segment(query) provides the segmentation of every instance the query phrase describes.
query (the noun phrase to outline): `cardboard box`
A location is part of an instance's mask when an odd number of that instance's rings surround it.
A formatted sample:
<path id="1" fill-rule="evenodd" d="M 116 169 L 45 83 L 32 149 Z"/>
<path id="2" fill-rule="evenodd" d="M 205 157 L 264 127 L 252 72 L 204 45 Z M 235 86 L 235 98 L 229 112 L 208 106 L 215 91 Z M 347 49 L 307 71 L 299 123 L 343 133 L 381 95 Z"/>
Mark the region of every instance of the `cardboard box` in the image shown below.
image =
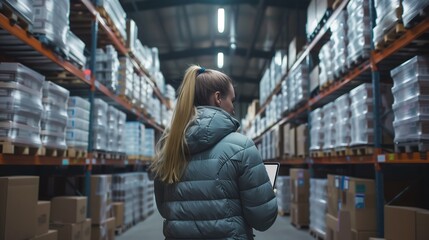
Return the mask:
<path id="1" fill-rule="evenodd" d="M 309 191 L 310 185 L 309 183 L 310 179 L 310 175 L 307 169 L 303 169 L 294 168 L 290 169 L 290 177 L 291 203 L 309 203 Z"/>
<path id="2" fill-rule="evenodd" d="M 58 231 L 56 230 L 49 230 L 48 232 L 41 235 L 39 235 L 31 239 L 32 240 L 57 240 L 58 238 Z"/>
<path id="3" fill-rule="evenodd" d="M 339 190 L 336 186 L 336 179 L 339 187 L 339 182 L 340 176 L 332 175 L 328 175 L 327 178 L 327 192 L 328 196 L 327 203 L 327 211 L 330 215 L 335 216 L 337 216 L 339 208 Z"/>
<path id="4" fill-rule="evenodd" d="M 58 231 L 58 239 L 61 240 L 81 240 L 82 236 L 81 229 L 81 224 L 75 223 L 51 223 L 50 226 L 51 229 L 54 229 Z"/>
<path id="5" fill-rule="evenodd" d="M 51 204 L 51 213 L 50 218 L 52 223 L 80 223 L 86 220 L 87 206 L 87 197 L 75 197 L 56 197 L 52 199 Z"/>
<path id="6" fill-rule="evenodd" d="M 429 232 L 428 228 L 429 224 L 429 211 L 423 209 L 411 207 L 393 206 L 385 206 L 385 238 L 388 240 L 400 240 L 408 239 L 425 240 L 429 239 Z"/>
<path id="7" fill-rule="evenodd" d="M 303 125 L 299 125 L 296 129 L 297 140 L 296 142 L 297 156 L 299 157 L 303 157 L 308 156 L 308 152 L 309 148 L 307 142 L 308 131 L 307 124 L 301 124 Z"/>
<path id="8" fill-rule="evenodd" d="M 295 203 L 291 203 L 290 207 L 291 223 L 295 225 L 296 226 L 300 226 L 300 227 L 309 225 L 309 203 L 298 203 L 300 204 Z"/>
<path id="9" fill-rule="evenodd" d="M 346 211 L 342 210 L 341 209 L 338 213 L 338 217 L 333 216 L 329 214 L 326 214 L 326 240 L 351 240 L 352 238 L 351 227 L 350 217 L 350 213 Z"/>
<path id="10" fill-rule="evenodd" d="M 368 240 L 368 239 L 377 235 L 377 232 L 373 231 L 359 231 L 352 229 L 352 240 Z"/>
<path id="11" fill-rule="evenodd" d="M 90 240 L 91 238 L 91 219 L 87 219 L 79 225 L 81 225 L 81 228 L 82 240 Z"/>
<path id="12" fill-rule="evenodd" d="M 429 211 L 421 209 L 422 210 L 417 211 L 416 216 L 416 220 L 417 224 L 416 229 L 416 240 L 425 240 L 429 239 Z"/>
<path id="13" fill-rule="evenodd" d="M 46 233 L 49 231 L 50 215 L 50 202 L 48 201 L 39 201 L 37 204 L 37 209 L 36 226 L 37 224 L 36 235 L 38 236 Z"/>
<path id="14" fill-rule="evenodd" d="M 91 209 L 90 215 L 91 215 L 92 224 L 99 224 L 104 222 L 108 219 L 111 202 L 111 199 L 106 196 L 102 196 L 98 195 L 96 196 L 92 196 L 91 199 L 90 203 Z"/>
<path id="15" fill-rule="evenodd" d="M 92 175 L 91 178 L 91 196 L 103 196 L 108 195 L 106 196 L 111 197 L 111 193 L 112 177 L 111 175 Z"/>
<path id="16" fill-rule="evenodd" d="M 341 204 L 342 204 L 342 209 L 346 210 L 350 212 L 351 220 L 351 228 L 360 231 L 371 231 L 376 230 L 377 226 L 376 219 L 376 206 L 375 185 L 375 181 L 371 179 L 364 179 L 344 177 L 343 180 L 343 188 Z"/>
<path id="17" fill-rule="evenodd" d="M 91 240 L 111 240 L 115 239 L 115 228 L 116 230 L 115 223 L 115 218 L 109 218 L 103 223 L 95 225 L 92 225 L 91 234 Z"/>
<path id="18" fill-rule="evenodd" d="M 289 156 L 291 157 L 295 157 L 297 152 L 296 149 L 296 128 L 290 128 L 289 133 Z"/>
<path id="19" fill-rule="evenodd" d="M 314 91 L 318 86 L 319 88 L 319 77 L 320 69 L 318 65 L 310 72 L 310 93 Z"/>
<path id="20" fill-rule="evenodd" d="M 34 237 L 36 234 L 36 219 L 39 182 L 39 177 L 21 176 L 15 176 L 13 177 L 0 177 L 0 240 L 21 239 L 28 239 Z"/>
<path id="21" fill-rule="evenodd" d="M 115 224 L 116 228 L 122 227 L 124 224 L 124 203 L 122 202 L 115 202 L 112 204 L 113 216 L 115 219 Z"/>

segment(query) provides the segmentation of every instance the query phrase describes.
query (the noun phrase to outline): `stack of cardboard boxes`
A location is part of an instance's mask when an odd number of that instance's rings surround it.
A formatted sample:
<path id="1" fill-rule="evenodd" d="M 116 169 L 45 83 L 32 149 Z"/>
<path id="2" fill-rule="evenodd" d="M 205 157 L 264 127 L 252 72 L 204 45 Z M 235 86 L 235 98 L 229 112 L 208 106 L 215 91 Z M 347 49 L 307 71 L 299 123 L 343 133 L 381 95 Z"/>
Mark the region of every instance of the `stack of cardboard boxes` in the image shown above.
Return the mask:
<path id="1" fill-rule="evenodd" d="M 298 227 L 309 226 L 309 198 L 310 178 L 309 171 L 305 169 L 290 169 L 290 180 L 291 202 L 290 210 L 291 220 L 292 224 Z"/>
<path id="2" fill-rule="evenodd" d="M 87 197 L 79 197 L 75 196 L 69 197 L 63 196 L 65 197 L 56 197 L 51 200 L 50 221 L 50 227 L 58 231 L 58 239 L 65 240 L 91 240 L 91 219 L 86 219 L 87 207 Z"/>
<path id="3" fill-rule="evenodd" d="M 116 225 L 115 218 L 110 218 L 111 213 L 112 193 L 112 175 L 92 175 L 91 178 L 90 210 L 90 214 L 92 221 L 92 229 L 91 240 L 111 240 L 115 238 L 115 233 Z"/>
<path id="4" fill-rule="evenodd" d="M 385 224 L 385 236 L 386 240 L 425 240 L 429 239 L 429 211 L 424 209 L 416 208 L 412 207 L 390 206 L 385 206 L 384 214 Z"/>
<path id="5" fill-rule="evenodd" d="M 367 240 L 368 238 L 376 236 L 376 210 L 375 187 L 375 180 L 354 178 L 342 176 L 328 175 L 328 214 L 326 215 L 327 233 L 327 240 L 346 240 L 350 239 L 357 240 Z"/>
<path id="6" fill-rule="evenodd" d="M 16 176 L 12 177 L 0 177 L 0 240 L 20 239 L 43 240 L 57 240 L 57 231 L 48 229 L 49 215 L 49 203 L 43 202 L 38 204 L 39 177 L 27 176 Z"/>

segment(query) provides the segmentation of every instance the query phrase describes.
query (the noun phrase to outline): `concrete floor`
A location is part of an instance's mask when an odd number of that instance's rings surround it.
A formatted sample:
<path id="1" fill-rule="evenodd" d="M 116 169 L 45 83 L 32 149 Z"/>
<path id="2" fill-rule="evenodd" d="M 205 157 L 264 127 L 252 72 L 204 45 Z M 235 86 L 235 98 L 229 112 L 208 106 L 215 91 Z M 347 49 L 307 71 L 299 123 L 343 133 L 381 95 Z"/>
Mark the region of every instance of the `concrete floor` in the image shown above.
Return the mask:
<path id="1" fill-rule="evenodd" d="M 276 221 L 272 227 L 268 230 L 264 232 L 255 231 L 256 239 L 267 240 L 280 240 L 284 239 L 297 240 L 315 240 L 308 232 L 308 230 L 298 230 L 292 226 L 291 226 L 289 217 L 278 216 Z M 155 210 L 155 213 L 147 219 L 145 221 L 141 222 L 124 233 L 116 238 L 118 240 L 139 240 L 143 239 L 154 240 L 163 240 L 164 238 L 162 232 L 162 219 L 157 210 Z"/>

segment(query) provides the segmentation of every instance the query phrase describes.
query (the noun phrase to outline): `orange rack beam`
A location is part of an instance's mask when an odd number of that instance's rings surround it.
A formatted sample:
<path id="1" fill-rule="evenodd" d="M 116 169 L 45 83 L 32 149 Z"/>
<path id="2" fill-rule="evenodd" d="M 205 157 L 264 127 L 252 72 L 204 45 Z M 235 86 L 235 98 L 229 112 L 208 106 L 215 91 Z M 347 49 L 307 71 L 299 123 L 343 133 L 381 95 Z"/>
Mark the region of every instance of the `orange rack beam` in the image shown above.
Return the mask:
<path id="1" fill-rule="evenodd" d="M 360 155 L 358 156 L 343 156 L 339 157 L 335 156 L 327 157 L 313 158 L 311 162 L 313 164 L 364 164 L 375 164 L 374 155 Z"/>
<path id="2" fill-rule="evenodd" d="M 378 163 L 389 164 L 428 164 L 429 162 L 429 158 L 427 152 L 423 157 L 421 153 L 417 152 L 412 152 L 414 153 L 399 153 L 381 154 L 377 155 L 377 161 Z"/>

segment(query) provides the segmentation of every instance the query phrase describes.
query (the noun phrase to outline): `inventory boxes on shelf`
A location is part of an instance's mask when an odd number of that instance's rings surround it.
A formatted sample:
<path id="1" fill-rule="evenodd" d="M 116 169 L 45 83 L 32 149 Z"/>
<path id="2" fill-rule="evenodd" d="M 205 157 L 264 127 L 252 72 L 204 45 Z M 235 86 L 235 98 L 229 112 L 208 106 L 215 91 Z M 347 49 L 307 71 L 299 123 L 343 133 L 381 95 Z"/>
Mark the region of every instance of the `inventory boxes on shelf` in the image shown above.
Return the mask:
<path id="1" fill-rule="evenodd" d="M 309 194 L 310 182 L 309 174 L 308 170 L 304 169 L 290 169 L 290 181 L 291 201 L 291 205 L 290 209 L 291 213 L 291 223 L 297 226 L 309 226 Z"/>
<path id="2" fill-rule="evenodd" d="M 0 177 L 0 240 L 19 239 L 28 239 L 33 237 L 36 235 L 37 227 L 36 223 L 37 209 L 37 203 L 39 187 L 39 177 L 25 177 L 15 176 L 13 177 Z"/>
<path id="3" fill-rule="evenodd" d="M 49 230 L 48 232 L 41 235 L 39 235 L 33 238 L 30 239 L 32 240 L 55 240 L 59 239 L 58 236 L 58 231 L 56 230 Z"/>
<path id="4" fill-rule="evenodd" d="M 49 229 L 50 211 L 50 202 L 48 201 L 39 201 L 37 204 L 37 211 L 36 224 L 37 226 L 36 235 L 41 235 L 47 233 Z"/>
<path id="5" fill-rule="evenodd" d="M 388 240 L 401 240 L 405 239 L 416 240 L 422 240 L 429 239 L 429 211 L 423 209 L 410 207 L 392 206 L 386 206 L 384 211 L 385 215 L 384 217 L 385 221 L 385 238 Z"/>
<path id="6" fill-rule="evenodd" d="M 87 197 L 75 197 L 56 197 L 51 200 L 51 212 L 50 216 L 51 222 L 56 223 L 80 223 L 85 221 L 87 210 Z"/>

